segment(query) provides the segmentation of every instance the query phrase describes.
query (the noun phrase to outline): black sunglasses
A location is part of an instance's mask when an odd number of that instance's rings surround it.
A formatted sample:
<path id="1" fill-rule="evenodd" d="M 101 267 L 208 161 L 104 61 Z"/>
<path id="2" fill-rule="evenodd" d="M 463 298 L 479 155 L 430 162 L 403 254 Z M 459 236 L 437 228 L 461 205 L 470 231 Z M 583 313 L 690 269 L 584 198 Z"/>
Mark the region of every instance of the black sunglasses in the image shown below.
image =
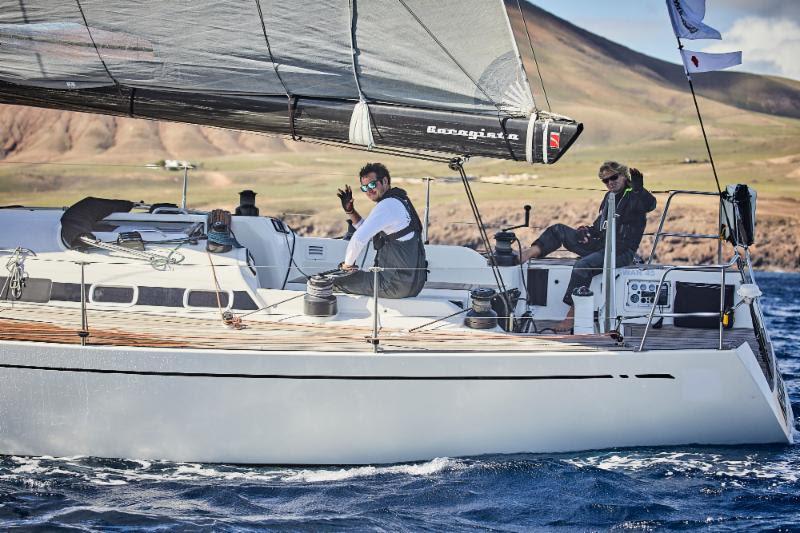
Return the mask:
<path id="1" fill-rule="evenodd" d="M 619 174 L 615 174 L 615 175 L 610 177 L 601 179 L 601 181 L 605 184 L 607 184 L 612 181 L 616 181 L 619 177 Z"/>

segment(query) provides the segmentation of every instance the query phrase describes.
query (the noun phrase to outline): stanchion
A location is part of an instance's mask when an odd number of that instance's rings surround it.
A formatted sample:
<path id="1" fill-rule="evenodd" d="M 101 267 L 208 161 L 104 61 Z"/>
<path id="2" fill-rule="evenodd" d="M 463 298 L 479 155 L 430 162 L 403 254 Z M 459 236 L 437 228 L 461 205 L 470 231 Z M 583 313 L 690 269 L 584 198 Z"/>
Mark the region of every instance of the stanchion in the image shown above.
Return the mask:
<path id="1" fill-rule="evenodd" d="M 85 273 L 86 262 L 77 262 L 81 269 L 80 293 L 81 297 L 81 328 L 78 332 L 78 336 L 80 337 L 80 342 L 82 346 L 86 345 L 89 334 L 88 325 L 88 321 L 86 305 L 86 296 Z"/>
<path id="2" fill-rule="evenodd" d="M 378 274 L 384 270 L 383 268 L 376 266 L 368 268 L 373 274 L 373 327 L 372 336 L 367 340 L 372 344 L 374 353 L 378 353 L 379 349 L 378 324 L 379 317 L 378 312 Z"/>

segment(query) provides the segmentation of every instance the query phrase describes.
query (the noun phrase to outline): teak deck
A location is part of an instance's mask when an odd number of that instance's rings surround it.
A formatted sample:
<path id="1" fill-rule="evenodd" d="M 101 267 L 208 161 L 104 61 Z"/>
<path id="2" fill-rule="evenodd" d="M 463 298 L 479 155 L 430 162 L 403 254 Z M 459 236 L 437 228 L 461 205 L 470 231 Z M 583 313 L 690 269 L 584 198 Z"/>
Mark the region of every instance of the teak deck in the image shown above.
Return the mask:
<path id="1" fill-rule="evenodd" d="M 167 316 L 118 310 L 91 310 L 87 312 L 90 333 L 86 343 L 96 345 L 284 351 L 369 352 L 373 349 L 368 340 L 372 333 L 369 327 L 344 325 L 333 322 L 322 324 L 297 324 L 279 320 L 271 321 L 246 320 L 244 329 L 233 329 L 224 325 L 221 320 L 205 317 Z M 511 335 L 495 332 L 434 329 L 413 332 L 384 328 L 379 333 L 379 348 L 385 352 L 566 352 L 631 351 L 637 349 L 644 328 L 638 324 L 626 328 L 627 336 L 621 344 L 606 335 Z M 31 341 L 76 344 L 80 342 L 80 309 L 47 307 L 46 314 L 40 306 L 16 304 L 0 307 L 0 340 Z M 718 331 L 667 327 L 648 331 L 646 350 L 715 349 L 718 345 Z M 734 329 L 724 331 L 724 347 L 729 350 L 747 342 L 758 356 L 760 347 L 751 329 Z M 536 321 L 539 331 L 553 324 Z"/>

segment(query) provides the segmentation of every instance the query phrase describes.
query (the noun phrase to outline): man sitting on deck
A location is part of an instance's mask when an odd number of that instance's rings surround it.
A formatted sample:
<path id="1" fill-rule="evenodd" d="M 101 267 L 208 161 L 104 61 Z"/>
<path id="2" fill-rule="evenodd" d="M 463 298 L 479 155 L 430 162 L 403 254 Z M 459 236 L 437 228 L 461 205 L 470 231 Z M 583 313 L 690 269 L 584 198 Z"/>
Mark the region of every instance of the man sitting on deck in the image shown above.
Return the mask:
<path id="1" fill-rule="evenodd" d="M 604 244 L 605 238 L 608 194 L 613 192 L 616 196 L 616 266 L 624 266 L 632 263 L 638 249 L 646 224 L 646 214 L 656 208 L 656 201 L 652 194 L 643 188 L 643 176 L 641 172 L 614 161 L 606 161 L 601 166 L 598 173 L 600 180 L 604 183 L 608 190 L 601 203 L 599 215 L 591 226 L 581 226 L 575 229 L 562 224 L 556 224 L 547 228 L 530 247 L 522 251 L 521 259 L 524 263 L 530 259 L 544 257 L 562 246 L 568 250 L 580 256 L 573 268 L 570 280 L 563 300 L 570 308 L 564 321 L 556 327 L 556 331 L 569 331 L 573 326 L 574 310 L 572 296 L 573 290 L 579 287 L 590 285 L 592 277 L 602 272 L 604 260 Z"/>
<path id="2" fill-rule="evenodd" d="M 371 239 L 376 252 L 375 265 L 386 269 L 378 274 L 378 296 L 389 298 L 403 298 L 419 294 L 426 281 L 426 263 L 424 246 L 421 239 L 421 222 L 405 190 L 391 187 L 389 170 L 381 163 L 371 163 L 364 166 L 359 173 L 361 189 L 376 205 L 365 219 L 355 210 L 352 192 L 349 186 L 337 191 L 343 208 L 356 229 L 349 242 L 341 269 L 353 272 L 348 276 L 339 278 L 334 286 L 344 292 L 363 295 L 373 295 L 373 272 L 358 271 L 357 260 Z"/>

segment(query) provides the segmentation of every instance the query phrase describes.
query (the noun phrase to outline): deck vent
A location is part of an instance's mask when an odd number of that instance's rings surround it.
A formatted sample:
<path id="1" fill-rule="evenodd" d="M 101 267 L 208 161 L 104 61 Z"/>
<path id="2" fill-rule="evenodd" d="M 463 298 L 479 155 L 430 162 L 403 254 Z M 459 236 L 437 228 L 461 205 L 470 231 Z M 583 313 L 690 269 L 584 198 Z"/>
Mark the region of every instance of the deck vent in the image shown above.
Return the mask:
<path id="1" fill-rule="evenodd" d="M 316 260 L 324 258 L 325 252 L 324 246 L 320 245 L 309 245 L 307 249 L 307 258 Z"/>

